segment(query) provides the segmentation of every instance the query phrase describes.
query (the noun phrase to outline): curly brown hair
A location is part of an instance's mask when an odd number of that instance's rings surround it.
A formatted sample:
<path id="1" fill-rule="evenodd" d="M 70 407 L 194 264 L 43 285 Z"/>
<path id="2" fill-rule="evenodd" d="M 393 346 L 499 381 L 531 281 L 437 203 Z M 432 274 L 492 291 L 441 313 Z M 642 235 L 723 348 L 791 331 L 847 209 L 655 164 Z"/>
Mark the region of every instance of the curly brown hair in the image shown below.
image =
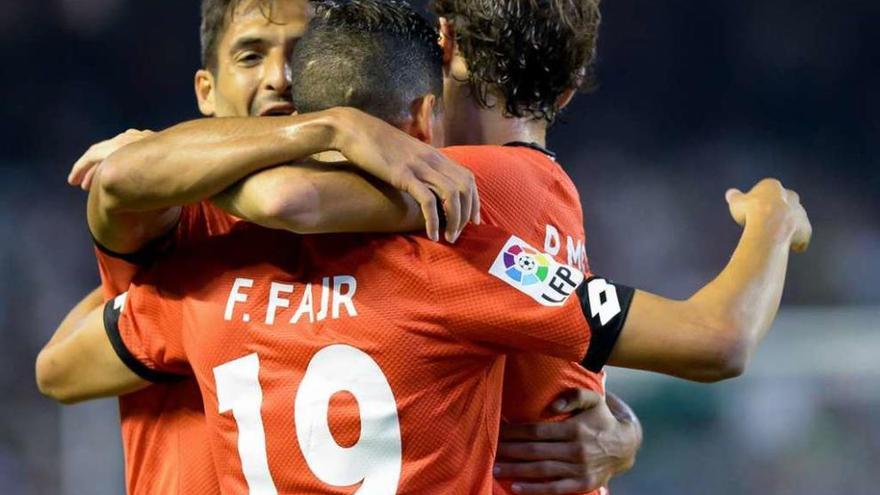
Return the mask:
<path id="1" fill-rule="evenodd" d="M 469 67 L 468 83 L 479 105 L 487 108 L 491 106 L 489 95 L 503 97 L 506 115 L 553 121 L 559 112 L 558 98 L 568 89 L 592 90 L 595 85 L 593 69 L 600 22 L 599 0 L 433 0 L 433 9 L 437 15 L 448 19 L 454 25 L 456 42 Z"/>

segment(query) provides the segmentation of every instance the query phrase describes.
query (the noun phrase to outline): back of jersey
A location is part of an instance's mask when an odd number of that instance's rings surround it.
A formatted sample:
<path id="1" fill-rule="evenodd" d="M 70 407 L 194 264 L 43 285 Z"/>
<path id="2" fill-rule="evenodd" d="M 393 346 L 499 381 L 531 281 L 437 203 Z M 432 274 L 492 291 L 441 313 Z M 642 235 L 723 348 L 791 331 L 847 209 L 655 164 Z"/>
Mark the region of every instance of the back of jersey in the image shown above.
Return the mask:
<path id="1" fill-rule="evenodd" d="M 548 255 L 552 256 L 589 274 L 580 197 L 575 186 L 553 155 L 545 150 L 516 146 L 463 146 L 444 149 L 447 155 L 471 169 L 477 178 L 483 203 L 482 214 L 485 221 L 513 231 Z M 604 372 L 590 372 L 578 363 L 532 353 L 515 352 L 508 355 L 505 370 L 502 414 L 504 420 L 514 423 L 528 423 L 560 418 L 551 409 L 551 403 L 560 394 L 571 388 L 585 388 L 604 394 Z M 510 482 L 498 481 L 493 491 L 497 494 L 512 494 Z"/>
<path id="2" fill-rule="evenodd" d="M 420 236 L 299 236 L 238 223 L 229 233 L 186 246 L 140 279 L 130 292 L 117 331 L 132 357 L 156 372 L 196 375 L 203 395 L 223 493 L 491 493 L 491 469 L 498 432 L 504 353 L 515 351 L 545 353 L 571 360 L 584 358 L 590 333 L 576 298 L 570 297 L 583 278 L 581 272 L 542 255 L 511 232 L 487 221 L 483 226 L 469 228 L 455 246 L 431 242 Z M 545 168 L 514 171 L 539 194 L 549 184 Z M 559 221 L 555 212 L 547 212 L 548 221 Z M 484 191 L 497 185 L 477 183 Z"/>

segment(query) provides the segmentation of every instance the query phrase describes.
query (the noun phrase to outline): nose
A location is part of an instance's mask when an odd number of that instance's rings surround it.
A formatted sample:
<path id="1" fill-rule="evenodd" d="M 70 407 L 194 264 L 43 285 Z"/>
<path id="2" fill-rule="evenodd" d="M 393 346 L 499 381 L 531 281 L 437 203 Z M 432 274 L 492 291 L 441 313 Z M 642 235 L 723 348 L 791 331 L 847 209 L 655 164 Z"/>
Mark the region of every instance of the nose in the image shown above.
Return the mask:
<path id="1" fill-rule="evenodd" d="M 286 56 L 278 50 L 279 53 L 273 53 L 269 61 L 265 64 L 266 72 L 264 75 L 264 87 L 268 90 L 281 94 L 288 94 L 290 90 L 292 75 L 290 65 Z"/>

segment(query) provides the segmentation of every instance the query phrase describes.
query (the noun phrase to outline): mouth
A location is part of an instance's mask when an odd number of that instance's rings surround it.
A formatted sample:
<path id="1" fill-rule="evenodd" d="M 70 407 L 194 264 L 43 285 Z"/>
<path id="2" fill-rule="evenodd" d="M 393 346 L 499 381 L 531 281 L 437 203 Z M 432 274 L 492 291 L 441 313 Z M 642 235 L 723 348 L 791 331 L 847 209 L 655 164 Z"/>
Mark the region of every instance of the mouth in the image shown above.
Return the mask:
<path id="1" fill-rule="evenodd" d="M 259 116 L 289 116 L 293 114 L 296 110 L 294 106 L 290 103 L 284 103 L 282 104 L 276 104 L 269 106 L 265 108 L 260 111 Z"/>

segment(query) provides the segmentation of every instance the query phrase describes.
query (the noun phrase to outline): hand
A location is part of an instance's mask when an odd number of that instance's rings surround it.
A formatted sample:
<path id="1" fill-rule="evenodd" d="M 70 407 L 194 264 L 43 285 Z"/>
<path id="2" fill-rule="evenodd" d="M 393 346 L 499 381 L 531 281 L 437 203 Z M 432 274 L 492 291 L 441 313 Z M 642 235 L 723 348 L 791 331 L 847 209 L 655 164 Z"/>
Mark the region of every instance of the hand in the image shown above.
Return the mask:
<path id="1" fill-rule="evenodd" d="M 439 217 L 437 211 L 437 197 L 441 198 L 446 220 L 445 238 L 449 243 L 455 242 L 468 222 L 480 223 L 480 200 L 472 172 L 447 158 L 435 148 L 378 119 L 356 110 L 339 108 L 337 112 L 342 123 L 339 127 L 342 133 L 335 146 L 352 163 L 371 175 L 412 196 L 419 204 L 425 220 L 428 237 L 435 241 L 439 240 Z"/>
<path id="2" fill-rule="evenodd" d="M 806 212 L 800 202 L 799 195 L 792 190 L 786 189 L 778 180 L 769 178 L 759 181 L 748 193 L 744 193 L 737 189 L 729 189 L 725 195 L 732 217 L 739 225 L 744 226 L 750 217 L 759 221 L 769 220 L 773 223 L 777 222 L 786 227 L 791 236 L 790 241 L 791 249 L 796 252 L 804 252 L 809 245 L 812 233 L 812 228 Z"/>
<path id="3" fill-rule="evenodd" d="M 97 166 L 109 156 L 122 147 L 154 134 L 154 131 L 129 129 L 113 138 L 92 145 L 76 162 L 73 166 L 70 172 L 67 180 L 70 185 L 80 187 L 84 190 L 88 191 L 91 185 L 92 179 Z"/>
<path id="4" fill-rule="evenodd" d="M 641 434 L 634 424 L 616 418 L 601 395 L 585 389 L 577 389 L 564 394 L 552 406 L 557 413 L 575 414 L 562 422 L 513 425 L 502 425 L 494 476 L 499 478 L 530 479 L 543 479 L 539 482 L 517 482 L 512 485 L 513 492 L 527 494 L 556 494 L 589 492 L 606 485 L 612 477 L 629 469 L 633 465 L 636 452 L 641 443 Z"/>

